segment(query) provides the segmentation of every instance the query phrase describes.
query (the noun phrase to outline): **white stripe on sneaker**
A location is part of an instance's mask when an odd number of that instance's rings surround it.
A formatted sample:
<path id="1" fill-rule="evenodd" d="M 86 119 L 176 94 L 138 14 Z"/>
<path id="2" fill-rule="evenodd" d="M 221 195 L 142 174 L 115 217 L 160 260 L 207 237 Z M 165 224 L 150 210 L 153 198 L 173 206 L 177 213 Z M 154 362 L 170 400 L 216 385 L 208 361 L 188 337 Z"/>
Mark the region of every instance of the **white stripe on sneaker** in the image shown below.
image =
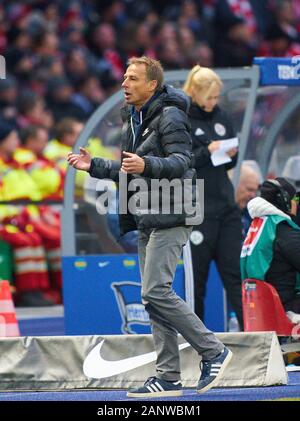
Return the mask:
<path id="1" fill-rule="evenodd" d="M 214 387 L 218 384 L 218 380 L 222 377 L 223 373 L 230 362 L 232 358 L 233 355 L 231 351 L 229 350 L 228 349 L 228 353 L 224 360 L 221 364 L 221 366 L 218 370 L 218 373 L 210 377 L 216 377 L 205 386 L 201 387 L 201 378 L 198 384 L 199 390 L 197 387 L 197 393 L 201 393 L 201 394 Z M 213 370 L 210 370 L 210 374 L 211 372 Z M 199 384 L 200 382 L 200 386 Z"/>
<path id="2" fill-rule="evenodd" d="M 153 392 L 159 392 L 159 390 L 156 386 L 155 384 L 151 384 L 150 387 L 152 388 Z"/>
<path id="3" fill-rule="evenodd" d="M 155 384 L 157 388 L 161 391 L 164 391 L 163 387 L 157 382 Z"/>

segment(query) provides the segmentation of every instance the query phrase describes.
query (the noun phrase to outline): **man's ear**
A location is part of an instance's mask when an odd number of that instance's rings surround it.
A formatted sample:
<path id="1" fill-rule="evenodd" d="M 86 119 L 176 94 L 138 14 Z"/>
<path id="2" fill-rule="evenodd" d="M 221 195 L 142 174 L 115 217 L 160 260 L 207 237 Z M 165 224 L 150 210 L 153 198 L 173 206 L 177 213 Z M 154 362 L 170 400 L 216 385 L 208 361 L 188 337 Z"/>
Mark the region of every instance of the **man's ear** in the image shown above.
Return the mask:
<path id="1" fill-rule="evenodd" d="M 149 91 L 151 91 L 155 92 L 155 91 L 157 87 L 157 80 L 152 80 L 148 82 L 149 84 Z"/>

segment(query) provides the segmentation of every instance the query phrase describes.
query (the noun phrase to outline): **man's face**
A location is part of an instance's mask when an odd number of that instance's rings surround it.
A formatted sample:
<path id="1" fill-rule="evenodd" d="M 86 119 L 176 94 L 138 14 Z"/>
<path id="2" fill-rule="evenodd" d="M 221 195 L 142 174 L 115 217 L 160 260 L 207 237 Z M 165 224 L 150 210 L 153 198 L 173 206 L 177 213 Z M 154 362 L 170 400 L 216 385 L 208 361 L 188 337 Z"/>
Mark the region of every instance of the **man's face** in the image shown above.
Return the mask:
<path id="1" fill-rule="evenodd" d="M 125 101 L 126 103 L 135 106 L 138 110 L 143 106 L 154 93 L 157 85 L 157 82 L 153 80 L 148 82 L 146 75 L 146 66 L 143 64 L 133 64 L 128 67 L 124 76 L 124 80 L 122 84 L 124 91 Z"/>
<path id="2" fill-rule="evenodd" d="M 256 196 L 259 186 L 259 180 L 254 177 L 242 180 L 239 185 L 237 189 L 236 195 L 236 199 L 238 206 L 242 209 L 246 208 L 248 202 Z"/>
<path id="3" fill-rule="evenodd" d="M 72 132 L 68 133 L 66 133 L 63 137 L 63 139 L 60 139 L 65 145 L 73 147 L 75 145 L 76 141 L 82 130 L 84 126 L 82 123 L 78 122 L 72 124 Z"/>
<path id="4" fill-rule="evenodd" d="M 20 141 L 17 133 L 14 129 L 1 143 L 1 148 L 6 154 L 11 155 L 15 152 L 15 151 L 20 145 Z"/>
<path id="5" fill-rule="evenodd" d="M 31 142 L 27 145 L 32 151 L 38 155 L 41 155 L 43 152 L 48 143 L 48 131 L 40 127 L 37 131 L 36 136 L 35 136 L 31 138 Z"/>

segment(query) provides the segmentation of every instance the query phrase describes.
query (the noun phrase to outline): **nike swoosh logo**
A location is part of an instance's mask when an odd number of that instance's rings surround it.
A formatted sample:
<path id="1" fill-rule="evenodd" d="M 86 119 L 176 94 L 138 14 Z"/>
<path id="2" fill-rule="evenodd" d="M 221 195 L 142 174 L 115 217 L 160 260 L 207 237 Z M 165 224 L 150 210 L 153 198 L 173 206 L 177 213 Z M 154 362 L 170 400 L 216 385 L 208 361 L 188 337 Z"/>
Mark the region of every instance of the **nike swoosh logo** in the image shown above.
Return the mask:
<path id="1" fill-rule="evenodd" d="M 131 370 L 140 367 L 157 360 L 157 355 L 155 351 L 128 358 L 113 361 L 105 360 L 101 355 L 101 349 L 105 340 L 103 340 L 93 348 L 87 356 L 83 364 L 83 371 L 86 376 L 90 378 L 94 378 L 99 379 L 105 378 L 117 375 Z M 191 345 L 187 343 L 179 344 L 179 350 L 185 349 Z"/>
<path id="2" fill-rule="evenodd" d="M 107 266 L 110 262 L 100 262 L 98 263 L 99 267 L 103 267 Z"/>

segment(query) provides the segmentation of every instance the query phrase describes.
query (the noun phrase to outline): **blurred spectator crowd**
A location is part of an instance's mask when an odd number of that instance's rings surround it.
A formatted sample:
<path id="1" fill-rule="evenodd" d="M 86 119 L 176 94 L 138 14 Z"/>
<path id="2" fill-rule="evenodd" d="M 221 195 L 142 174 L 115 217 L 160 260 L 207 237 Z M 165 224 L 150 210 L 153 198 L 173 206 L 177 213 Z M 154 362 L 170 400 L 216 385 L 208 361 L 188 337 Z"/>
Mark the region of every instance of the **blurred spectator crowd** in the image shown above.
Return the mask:
<path id="1" fill-rule="evenodd" d="M 97 106 L 120 87 L 127 60 L 131 56 L 145 54 L 160 60 L 166 70 L 189 68 L 198 63 L 208 67 L 241 66 L 250 65 L 254 56 L 291 56 L 300 54 L 300 2 L 296 0 L 145 0 L 64 0 L 30 0 L 25 2 L 3 0 L 0 4 L 0 54 L 6 58 L 7 78 L 0 83 L 0 112 L 2 118 L 13 120 L 20 129 L 32 124 L 40 124 L 51 131 L 55 123 L 63 117 L 73 117 L 85 122 Z"/>

